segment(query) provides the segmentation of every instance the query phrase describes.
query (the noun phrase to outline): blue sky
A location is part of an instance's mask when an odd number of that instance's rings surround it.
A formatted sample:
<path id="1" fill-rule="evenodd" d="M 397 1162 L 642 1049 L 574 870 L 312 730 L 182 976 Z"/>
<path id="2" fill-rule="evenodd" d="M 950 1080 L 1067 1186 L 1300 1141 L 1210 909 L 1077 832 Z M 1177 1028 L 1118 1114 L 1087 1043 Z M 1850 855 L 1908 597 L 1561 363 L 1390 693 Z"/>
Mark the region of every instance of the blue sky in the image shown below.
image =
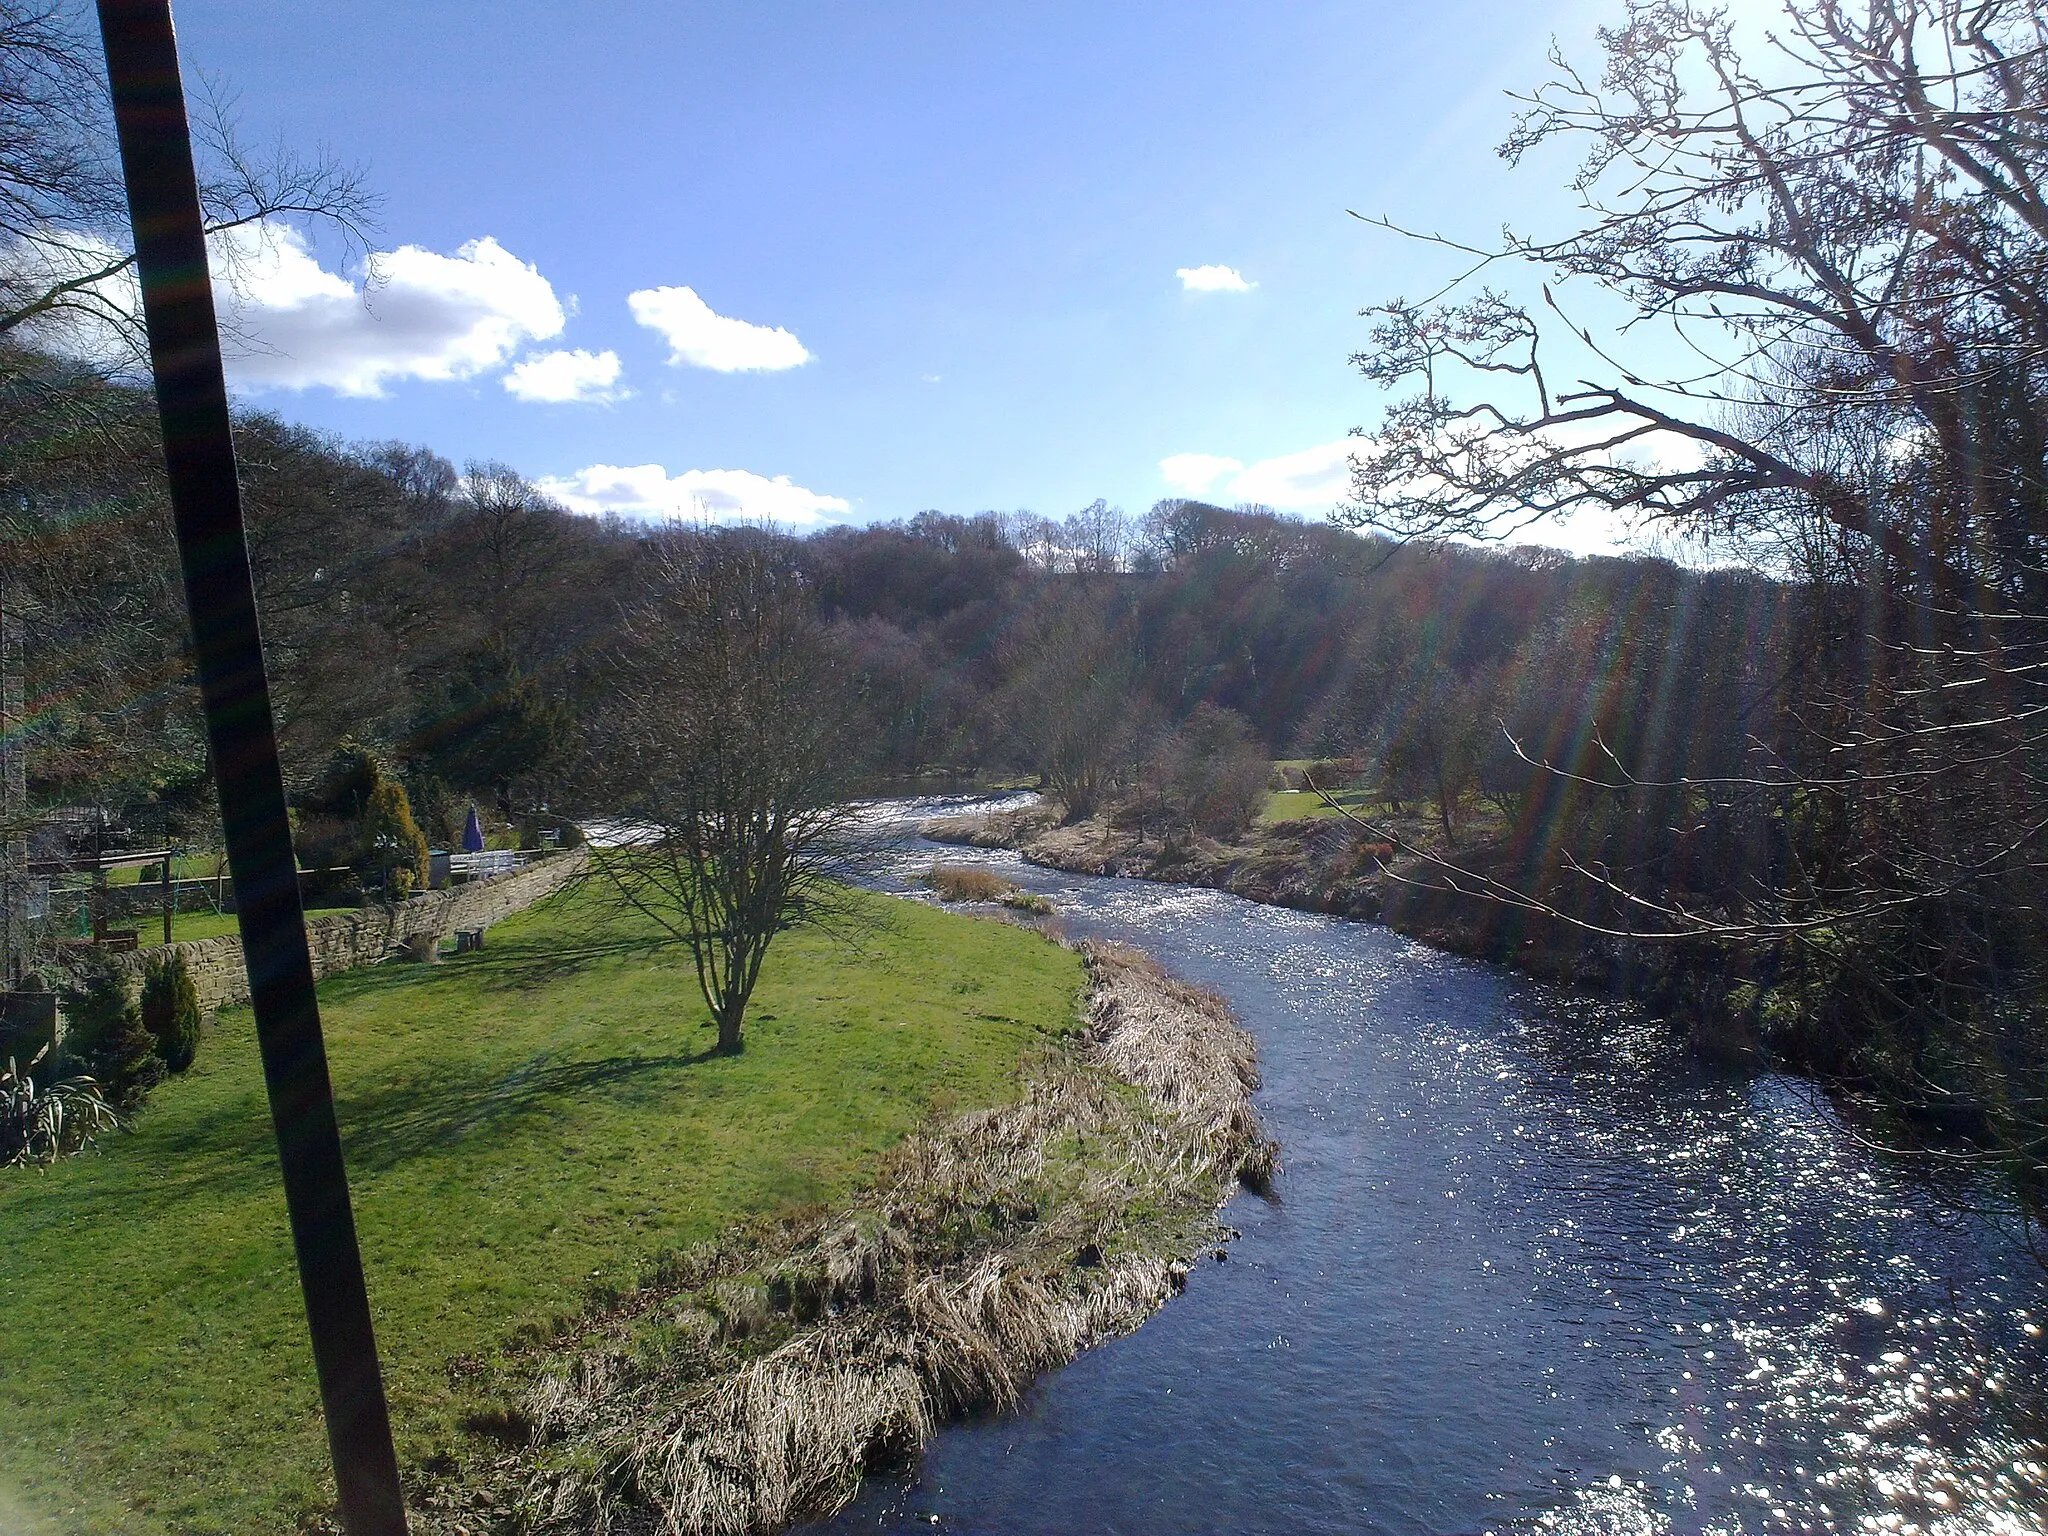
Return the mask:
<path id="1" fill-rule="evenodd" d="M 1057 516 L 1102 496 L 1135 512 L 1178 490 L 1320 514 L 1339 492 L 1343 435 L 1376 416 L 1375 398 L 1347 361 L 1366 339 L 1361 305 L 1435 287 L 1446 260 L 1350 218 L 1353 209 L 1483 241 L 1506 219 L 1542 227 L 1568 215 L 1559 165 L 1509 170 L 1492 152 L 1513 111 L 1503 92 L 1538 82 L 1552 35 L 1582 58 L 1606 4 L 1438 3 L 921 4 L 278 4 L 273 0 L 183 0 L 177 9 L 186 64 L 233 87 L 247 139 L 324 146 L 363 167 L 380 195 L 378 284 L 362 289 L 359 253 L 278 243 L 249 256 L 250 324 L 271 349 L 235 368 L 245 399 L 347 437 L 421 440 L 455 459 L 502 459 L 580 505 L 767 513 L 792 523 L 1024 507 Z"/>

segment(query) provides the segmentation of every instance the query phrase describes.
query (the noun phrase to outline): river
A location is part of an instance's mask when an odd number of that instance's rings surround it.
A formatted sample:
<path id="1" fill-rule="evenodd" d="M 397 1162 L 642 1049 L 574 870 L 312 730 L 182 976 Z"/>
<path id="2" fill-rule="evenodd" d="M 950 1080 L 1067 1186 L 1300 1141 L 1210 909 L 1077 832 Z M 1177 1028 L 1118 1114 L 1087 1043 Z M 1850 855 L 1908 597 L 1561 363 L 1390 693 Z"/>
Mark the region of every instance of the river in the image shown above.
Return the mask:
<path id="1" fill-rule="evenodd" d="M 1286 1162 L 1273 1198 L 1240 1195 L 1223 1215 L 1242 1235 L 1151 1322 L 1041 1380 L 1021 1409 L 943 1430 L 913 1475 L 875 1478 L 825 1531 L 1503 1533 L 2048 1531 L 2048 1285 L 1997 1188 L 1942 1160 L 1890 1158 L 1864 1144 L 1807 1084 L 1700 1063 L 1639 1014 L 1425 948 L 1387 929 L 1257 905 L 1220 893 L 1031 869 L 1014 856 L 917 843 L 895 858 L 896 883 L 933 860 L 986 863 L 1050 898 L 1069 932 L 1131 941 L 1227 998 L 1262 1050 L 1261 1110 Z M 911 807 L 932 816 L 962 809 L 952 800 Z"/>

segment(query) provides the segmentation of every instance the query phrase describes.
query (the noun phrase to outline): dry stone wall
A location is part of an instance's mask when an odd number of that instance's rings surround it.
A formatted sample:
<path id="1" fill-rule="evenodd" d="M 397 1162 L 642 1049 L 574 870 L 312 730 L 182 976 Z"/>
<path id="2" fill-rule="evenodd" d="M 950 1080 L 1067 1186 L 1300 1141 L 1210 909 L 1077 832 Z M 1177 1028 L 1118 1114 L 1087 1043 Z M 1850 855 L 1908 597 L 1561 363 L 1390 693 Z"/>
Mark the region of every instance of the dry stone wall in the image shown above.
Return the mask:
<path id="1" fill-rule="evenodd" d="M 323 978 L 403 954 L 431 957 L 440 942 L 455 932 L 482 929 L 529 907 L 562 886 L 585 866 L 588 854 L 580 847 L 506 875 L 421 894 L 402 902 L 371 907 L 307 922 L 307 934 L 315 978 Z M 246 1001 L 249 991 L 240 937 L 226 935 L 169 946 L 183 955 L 197 992 L 203 1016 L 210 1017 L 221 1009 Z M 164 952 L 162 946 L 117 957 L 138 979 L 147 958 Z"/>

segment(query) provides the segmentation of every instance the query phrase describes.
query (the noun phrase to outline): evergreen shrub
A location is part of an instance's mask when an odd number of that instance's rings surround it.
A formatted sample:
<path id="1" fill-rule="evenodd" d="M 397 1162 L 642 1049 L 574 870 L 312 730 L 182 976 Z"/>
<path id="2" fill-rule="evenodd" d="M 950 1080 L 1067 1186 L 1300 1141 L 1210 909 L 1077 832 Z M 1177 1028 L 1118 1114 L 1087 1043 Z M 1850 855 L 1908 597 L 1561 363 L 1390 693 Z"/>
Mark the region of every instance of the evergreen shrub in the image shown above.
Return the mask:
<path id="1" fill-rule="evenodd" d="M 105 952 L 96 948 L 85 951 L 72 965 L 71 979 L 63 992 L 66 1033 L 63 1052 L 68 1063 L 97 1083 L 109 1104 L 124 1114 L 137 1105 L 164 1075 L 164 1064 L 157 1052 L 157 1040 L 144 1025 L 141 1012 L 131 994 L 129 972 Z"/>
<path id="2" fill-rule="evenodd" d="M 183 954 L 174 949 L 163 955 L 152 957 L 146 964 L 141 990 L 140 1009 L 143 1024 L 155 1040 L 157 1053 L 173 1075 L 187 1070 L 195 1058 L 200 1034 L 201 1015 L 197 991 Z"/>

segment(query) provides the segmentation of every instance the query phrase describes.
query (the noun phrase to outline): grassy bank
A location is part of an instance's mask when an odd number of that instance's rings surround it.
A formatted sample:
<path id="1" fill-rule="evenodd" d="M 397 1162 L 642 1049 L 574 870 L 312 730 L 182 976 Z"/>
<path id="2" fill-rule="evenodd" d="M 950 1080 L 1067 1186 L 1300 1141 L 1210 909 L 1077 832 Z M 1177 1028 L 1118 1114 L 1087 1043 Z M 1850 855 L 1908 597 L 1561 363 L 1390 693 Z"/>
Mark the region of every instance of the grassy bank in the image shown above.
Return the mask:
<path id="1" fill-rule="evenodd" d="M 1078 1017 L 1080 962 L 1029 932 L 867 897 L 882 923 L 858 956 L 801 929 L 785 936 L 769 960 L 743 1056 L 714 1059 L 686 957 L 651 954 L 638 934 L 572 902 L 524 915 L 495 929 L 485 952 L 435 969 L 380 967 L 322 985 L 329 1045 L 403 1461 L 417 1468 L 455 1444 L 489 1364 L 510 1341 L 543 1333 L 606 1286 L 630 1282 L 650 1255 L 710 1238 L 737 1221 L 839 1201 L 870 1179 L 884 1152 L 932 1115 L 1011 1099 L 1017 1062 Z M 0 1522 L 10 1531 L 177 1533 L 287 1530 L 328 1503 L 322 1439 L 250 1020 L 238 1010 L 224 1015 L 191 1074 L 162 1088 L 132 1135 L 50 1171 L 0 1175 Z"/>
<path id="2" fill-rule="evenodd" d="M 1090 974 L 1087 1030 L 1030 1056 L 1025 1091 L 1007 1106 L 953 1116 L 913 1133 L 886 1160 L 882 1177 L 850 1202 L 814 1216 L 675 1255 L 632 1288 L 601 1299 L 506 1392 L 494 1456 L 487 1448 L 421 1490 L 416 1504 L 422 1536 L 585 1536 L 592 1531 L 689 1531 L 704 1536 L 750 1536 L 833 1511 L 851 1496 L 864 1469 L 911 1459 L 940 1423 L 963 1414 L 1015 1407 L 1037 1375 L 1140 1323 L 1179 1289 L 1195 1256 L 1220 1236 L 1215 1212 L 1241 1180 L 1263 1187 L 1276 1165 L 1254 1109 L 1255 1048 L 1219 998 L 1177 981 L 1140 952 L 1090 942 L 1079 947 Z"/>

